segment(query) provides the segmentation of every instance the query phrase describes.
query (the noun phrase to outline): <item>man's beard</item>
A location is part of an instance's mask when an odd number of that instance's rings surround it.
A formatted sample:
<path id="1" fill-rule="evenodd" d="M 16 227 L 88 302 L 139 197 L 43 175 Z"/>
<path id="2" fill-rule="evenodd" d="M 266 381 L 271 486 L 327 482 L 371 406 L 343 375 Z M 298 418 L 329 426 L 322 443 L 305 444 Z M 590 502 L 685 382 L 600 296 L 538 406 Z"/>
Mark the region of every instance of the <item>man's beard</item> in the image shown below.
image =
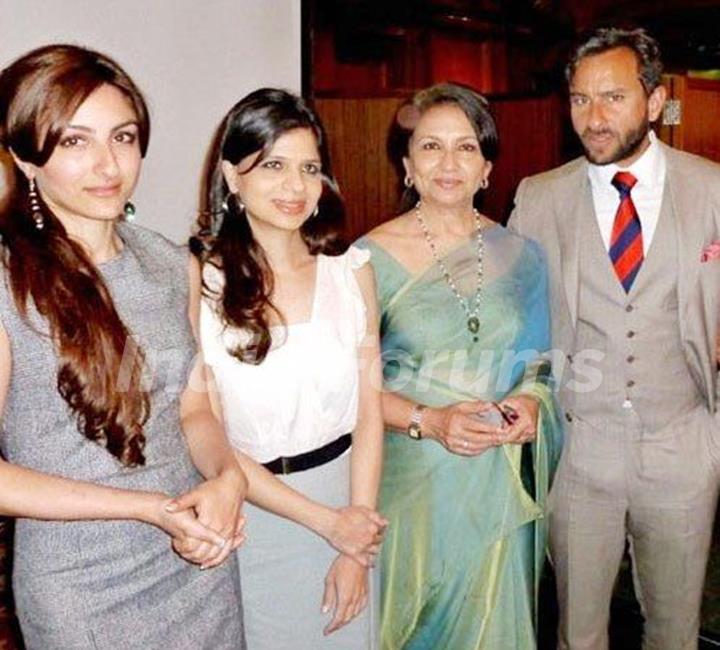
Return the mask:
<path id="1" fill-rule="evenodd" d="M 649 121 L 647 117 L 635 128 L 625 133 L 624 136 L 617 138 L 617 145 L 615 149 L 601 157 L 594 156 L 590 150 L 585 144 L 584 140 L 586 135 L 593 134 L 608 133 L 617 137 L 617 132 L 607 129 L 600 129 L 592 132 L 589 128 L 584 131 L 581 140 L 586 156 L 591 163 L 598 165 L 605 165 L 624 160 L 632 156 L 639 151 L 644 142 L 649 130 Z"/>

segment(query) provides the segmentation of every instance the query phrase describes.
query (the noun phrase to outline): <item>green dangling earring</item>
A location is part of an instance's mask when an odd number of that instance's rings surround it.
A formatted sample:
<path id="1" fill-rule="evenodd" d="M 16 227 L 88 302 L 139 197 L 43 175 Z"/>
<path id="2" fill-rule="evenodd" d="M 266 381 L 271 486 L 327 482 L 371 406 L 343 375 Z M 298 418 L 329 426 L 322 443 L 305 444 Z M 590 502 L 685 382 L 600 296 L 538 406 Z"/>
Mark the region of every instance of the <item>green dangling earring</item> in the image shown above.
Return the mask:
<path id="1" fill-rule="evenodd" d="M 129 222 L 134 221 L 136 213 L 136 209 L 133 203 L 129 201 L 127 201 L 124 206 L 123 211 L 123 215 L 124 221 Z"/>

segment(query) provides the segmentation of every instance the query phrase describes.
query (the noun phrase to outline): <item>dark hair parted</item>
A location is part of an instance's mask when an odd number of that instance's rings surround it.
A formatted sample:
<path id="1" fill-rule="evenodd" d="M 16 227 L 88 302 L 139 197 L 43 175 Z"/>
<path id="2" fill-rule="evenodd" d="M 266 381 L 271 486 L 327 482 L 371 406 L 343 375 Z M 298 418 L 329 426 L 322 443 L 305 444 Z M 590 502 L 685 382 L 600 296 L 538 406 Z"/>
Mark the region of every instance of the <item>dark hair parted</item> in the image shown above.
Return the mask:
<path id="1" fill-rule="evenodd" d="M 638 62 L 639 78 L 648 96 L 660 84 L 663 68 L 660 49 L 657 41 L 642 28 L 630 30 L 610 27 L 597 29 L 588 36 L 575 48 L 567 65 L 565 71 L 567 82 L 571 83 L 578 65 L 585 58 L 603 53 L 618 48 L 628 48 L 633 52 Z"/>
<path id="2" fill-rule="evenodd" d="M 391 158 L 408 157 L 411 139 L 420 117 L 431 108 L 441 105 L 453 105 L 461 109 L 468 119 L 477 137 L 483 157 L 489 161 L 495 161 L 499 151 L 499 140 L 495 122 L 490 112 L 488 101 L 481 95 L 471 88 L 457 83 L 440 83 L 417 92 L 410 101 L 400 107 L 391 130 L 389 143 Z M 413 208 L 420 198 L 415 187 L 405 187 L 401 200 L 401 211 L 405 212 Z"/>
<path id="3" fill-rule="evenodd" d="M 265 159 L 279 137 L 294 129 L 309 129 L 316 139 L 322 167 L 323 190 L 318 205 L 318 213 L 303 224 L 300 233 L 311 254 L 337 255 L 348 247 L 340 237 L 344 223 L 344 208 L 331 168 L 325 132 L 318 117 L 302 98 L 281 89 L 264 88 L 252 92 L 237 103 L 224 118 L 217 130 L 207 158 L 202 205 L 196 225 L 196 235 L 190 239 L 190 248 L 203 264 L 209 263 L 222 270 L 225 278 L 221 297 L 203 282 L 204 294 L 218 299 L 218 311 L 225 325 L 241 329 L 250 335 L 248 342 L 228 351 L 237 359 L 246 363 L 259 364 L 264 360 L 272 342 L 268 322 L 268 311 L 274 311 L 282 322 L 284 318 L 271 302 L 274 283 L 273 273 L 262 247 L 255 239 L 241 203 L 241 198 L 231 194 L 222 171 L 223 160 L 235 166 L 248 156 L 257 155 L 252 164 L 244 173 L 248 173 Z"/>
<path id="4" fill-rule="evenodd" d="M 101 275 L 81 246 L 69 237 L 63 225 L 39 196 L 45 224 L 41 231 L 35 228 L 28 202 L 28 179 L 16 166 L 14 187 L 0 215 L 0 234 L 2 238 L 2 259 L 19 313 L 27 319 L 30 300 L 48 325 L 48 330 L 58 355 L 57 389 L 76 417 L 79 431 L 90 440 L 101 444 L 125 466 L 144 464 L 144 425 L 149 415 L 149 400 L 141 385 L 144 356 L 120 318 Z M 117 63 L 102 54 L 73 45 L 50 45 L 29 52 L 0 72 L 0 144 L 23 161 L 41 167 L 48 161 L 76 110 L 94 90 L 106 83 L 118 88 L 132 105 L 137 116 L 141 151 L 144 156 L 148 143 L 150 127 L 147 109 L 143 97 L 132 81 Z M 118 390 L 117 383 L 121 371 L 128 380 L 126 390 Z"/>

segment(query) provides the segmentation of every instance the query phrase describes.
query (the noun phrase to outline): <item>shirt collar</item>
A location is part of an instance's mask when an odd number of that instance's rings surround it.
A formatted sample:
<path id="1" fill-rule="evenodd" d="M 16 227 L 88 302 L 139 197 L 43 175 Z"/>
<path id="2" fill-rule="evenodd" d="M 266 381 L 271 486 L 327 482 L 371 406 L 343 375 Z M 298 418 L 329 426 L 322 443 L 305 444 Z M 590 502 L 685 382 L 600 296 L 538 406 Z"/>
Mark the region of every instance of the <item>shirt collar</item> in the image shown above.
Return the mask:
<path id="1" fill-rule="evenodd" d="M 619 171 L 630 171 L 638 180 L 637 186 L 650 189 L 660 186 L 664 183 L 665 162 L 663 152 L 652 129 L 649 132 L 650 144 L 643 154 L 631 165 L 626 168 L 621 168 L 615 163 L 600 165 L 589 163 L 588 168 L 588 174 L 593 186 L 600 189 L 616 191 L 611 182 L 615 174 Z"/>

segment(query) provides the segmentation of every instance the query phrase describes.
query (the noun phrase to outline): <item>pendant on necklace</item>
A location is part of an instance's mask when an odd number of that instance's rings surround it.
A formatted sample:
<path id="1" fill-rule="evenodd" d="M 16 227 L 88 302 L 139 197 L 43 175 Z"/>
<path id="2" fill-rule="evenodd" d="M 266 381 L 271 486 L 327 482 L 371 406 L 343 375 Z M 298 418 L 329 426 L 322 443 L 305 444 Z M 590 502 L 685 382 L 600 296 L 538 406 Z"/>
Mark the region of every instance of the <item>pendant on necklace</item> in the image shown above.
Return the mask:
<path id="1" fill-rule="evenodd" d="M 473 334 L 477 334 L 480 327 L 480 322 L 477 316 L 472 316 L 468 318 L 467 323 L 468 330 Z"/>

